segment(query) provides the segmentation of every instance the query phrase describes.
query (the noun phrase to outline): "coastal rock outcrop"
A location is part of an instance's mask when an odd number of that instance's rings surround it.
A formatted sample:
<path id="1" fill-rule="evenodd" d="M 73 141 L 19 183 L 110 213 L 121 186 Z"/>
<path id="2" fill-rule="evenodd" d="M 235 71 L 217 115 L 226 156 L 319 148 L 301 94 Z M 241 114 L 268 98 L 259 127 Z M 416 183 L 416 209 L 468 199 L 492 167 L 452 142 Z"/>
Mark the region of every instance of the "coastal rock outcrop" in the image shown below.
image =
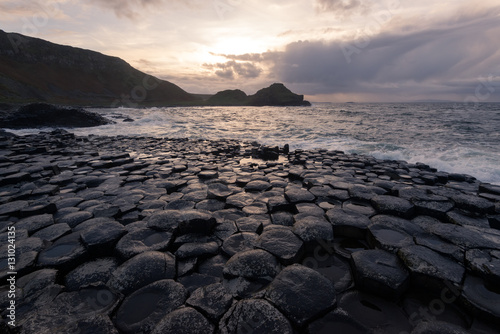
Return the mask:
<path id="1" fill-rule="evenodd" d="M 26 128 L 57 127 L 89 127 L 105 125 L 113 122 L 96 113 L 85 110 L 81 108 L 74 108 L 60 107 L 44 103 L 33 103 L 21 107 L 14 111 L 0 111 L 0 124 L 5 128 L 17 129 Z"/>

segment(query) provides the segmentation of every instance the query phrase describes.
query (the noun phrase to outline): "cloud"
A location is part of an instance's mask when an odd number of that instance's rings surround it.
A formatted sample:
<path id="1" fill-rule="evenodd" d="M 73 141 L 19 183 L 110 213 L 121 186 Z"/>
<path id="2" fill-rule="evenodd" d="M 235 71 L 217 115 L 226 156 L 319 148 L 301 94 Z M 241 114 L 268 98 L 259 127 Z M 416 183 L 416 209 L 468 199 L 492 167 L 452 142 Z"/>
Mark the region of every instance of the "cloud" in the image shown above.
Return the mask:
<path id="1" fill-rule="evenodd" d="M 203 64 L 203 67 L 209 70 L 213 71 L 214 74 L 222 78 L 233 79 L 237 76 L 242 78 L 251 79 L 259 77 L 263 69 L 250 62 L 239 62 L 232 60 L 224 63 L 208 64 Z"/>
<path id="2" fill-rule="evenodd" d="M 158 9 L 169 5 L 172 8 L 178 9 L 178 7 L 188 8 L 192 10 L 207 6 L 207 2 L 202 0 L 84 0 L 91 4 L 99 6 L 113 11 L 118 18 L 127 18 L 132 20 L 136 20 L 144 16 L 145 10 L 152 9 Z"/>
<path id="3" fill-rule="evenodd" d="M 362 0 L 316 0 L 316 7 L 317 11 L 322 12 L 332 12 L 340 16 L 347 16 L 353 14 L 365 14 L 370 11 L 371 5 L 369 2 Z"/>
<path id="4" fill-rule="evenodd" d="M 474 93 L 479 83 L 489 78 L 488 89 L 491 93 L 487 98 L 500 100 L 500 51 L 497 46 L 497 41 L 500 34 L 499 18 L 500 8 L 462 16 L 460 22 L 454 18 L 423 28 L 419 25 L 405 22 L 405 29 L 398 27 L 390 27 L 390 32 L 379 32 L 372 35 L 362 34 L 357 39 L 326 41 L 300 41 L 288 44 L 284 50 L 279 52 L 267 52 L 262 54 L 224 55 L 233 61 L 244 60 L 256 66 L 264 65 L 281 81 L 287 84 L 292 84 L 306 95 L 331 94 L 378 94 L 383 101 L 410 99 L 420 94 L 439 95 L 460 99 Z"/>

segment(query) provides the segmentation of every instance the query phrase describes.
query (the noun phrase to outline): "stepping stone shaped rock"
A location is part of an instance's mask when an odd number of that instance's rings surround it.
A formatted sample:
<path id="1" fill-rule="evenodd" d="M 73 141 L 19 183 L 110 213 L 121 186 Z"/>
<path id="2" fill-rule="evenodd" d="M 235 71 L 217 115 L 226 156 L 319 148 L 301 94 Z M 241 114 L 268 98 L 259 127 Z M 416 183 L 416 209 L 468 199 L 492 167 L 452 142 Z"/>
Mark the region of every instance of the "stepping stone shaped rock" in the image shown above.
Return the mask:
<path id="1" fill-rule="evenodd" d="M 295 222 L 292 230 L 300 239 L 306 243 L 317 242 L 318 240 L 327 241 L 333 241 L 333 230 L 332 226 L 325 218 L 316 216 L 308 216 L 310 217 L 303 218 Z"/>
<path id="2" fill-rule="evenodd" d="M 233 207 L 242 208 L 251 204 L 255 201 L 254 197 L 253 195 L 248 193 L 242 192 L 243 193 L 238 193 L 227 197 L 226 202 L 227 205 Z"/>
<path id="3" fill-rule="evenodd" d="M 471 332 L 466 330 L 462 327 L 446 322 L 442 321 L 431 321 L 433 322 L 422 321 L 414 328 L 411 334 L 428 334 L 432 333 L 447 334 L 466 334 Z"/>
<path id="4" fill-rule="evenodd" d="M 182 211 L 170 210 L 166 210 L 154 214 L 148 218 L 148 227 L 162 230 L 170 232 L 178 231 L 180 234 L 195 233 L 207 234 L 211 232 L 216 222 L 215 218 L 208 212 L 199 210 L 188 210 Z"/>
<path id="5" fill-rule="evenodd" d="M 136 290 L 153 282 L 164 279 L 173 279 L 176 275 L 176 270 L 175 257 L 169 253 L 163 253 L 155 251 L 142 253 L 128 260 L 118 267 L 113 273 L 107 285 L 120 292 L 127 295 Z"/>
<path id="6" fill-rule="evenodd" d="M 447 280 L 448 281 L 459 285 L 462 280 L 465 270 L 460 264 L 425 247 L 416 245 L 402 247 L 398 252 L 398 255 L 403 262 L 410 271 L 412 278 L 412 283 L 420 287 L 433 289 L 442 287 L 443 281 Z"/>
<path id="7" fill-rule="evenodd" d="M 342 310 L 337 309 L 328 313 L 328 314 L 321 318 L 312 322 L 308 327 L 308 333 L 339 333 L 360 334 L 364 334 L 370 332 L 369 329 L 363 326 L 354 319 L 345 314 Z"/>
<path id="8" fill-rule="evenodd" d="M 500 247 L 500 243 L 495 241 L 488 238 L 483 234 L 475 230 L 461 226 L 452 224 L 437 224 L 430 227 L 430 231 L 434 234 L 458 246 L 463 247 L 467 249 L 474 248 L 488 248 L 497 249 Z"/>
<path id="9" fill-rule="evenodd" d="M 63 223 L 58 223 L 60 224 L 54 224 L 44 228 L 33 234 L 32 236 L 44 240 L 50 241 L 54 241 L 60 237 L 67 234 L 71 233 L 71 229 L 67 224 Z"/>
<path id="10" fill-rule="evenodd" d="M 7 215 L 18 216 L 21 210 L 29 206 L 29 204 L 27 201 L 19 200 L 17 201 L 9 202 L 4 204 L 0 204 L 0 216 L 3 215 Z"/>
<path id="11" fill-rule="evenodd" d="M 181 334 L 202 334 L 211 333 L 214 331 L 214 327 L 201 313 L 190 307 L 183 307 L 172 312 L 165 316 L 157 325 L 151 333 L 156 334 L 172 333 Z"/>
<path id="12" fill-rule="evenodd" d="M 83 244 L 80 241 L 80 233 L 76 232 L 63 237 L 59 239 L 49 247 L 40 252 L 37 263 L 39 267 L 54 267 L 62 269 L 65 269 L 73 267 L 84 261 L 88 255 L 87 251 Z"/>
<path id="13" fill-rule="evenodd" d="M 267 204 L 263 202 L 253 202 L 253 203 L 244 207 L 243 207 L 242 211 L 246 214 L 251 215 L 258 215 L 267 214 L 268 210 Z"/>
<path id="14" fill-rule="evenodd" d="M 214 241 L 210 242 L 204 243 L 185 243 L 180 246 L 175 253 L 176 258 L 183 259 L 193 257 L 208 257 L 212 255 L 216 255 L 218 253 L 219 247 L 218 243 Z"/>
<path id="15" fill-rule="evenodd" d="M 187 300 L 186 304 L 200 310 L 210 319 L 213 321 L 218 321 L 230 307 L 234 299 L 228 293 L 221 283 L 217 283 L 196 289 Z"/>
<path id="16" fill-rule="evenodd" d="M 268 216 L 252 215 L 253 216 L 239 218 L 239 219 L 235 221 L 239 231 L 244 232 L 250 232 L 259 234 L 262 232 L 264 225 L 268 225 L 270 224 L 270 220 Z"/>
<path id="17" fill-rule="evenodd" d="M 303 241 L 298 238 L 290 229 L 271 229 L 263 232 L 256 242 L 256 246 L 267 251 L 275 256 L 284 264 L 290 264 L 296 262 L 302 254 L 303 248 Z"/>
<path id="18" fill-rule="evenodd" d="M 285 197 L 290 203 L 294 204 L 304 202 L 310 202 L 314 201 L 315 197 L 314 195 L 307 190 L 306 189 L 297 187 L 290 186 L 285 189 Z"/>
<path id="19" fill-rule="evenodd" d="M 337 208 L 326 211 L 326 215 L 328 219 L 333 226 L 333 231 L 335 235 L 337 235 L 351 238 L 364 239 L 366 234 L 367 229 L 371 222 L 367 216 L 353 211 Z"/>
<path id="20" fill-rule="evenodd" d="M 272 187 L 270 183 L 265 181 L 259 180 L 255 180 L 247 183 L 244 188 L 248 192 L 258 192 L 265 191 L 271 188 Z"/>
<path id="21" fill-rule="evenodd" d="M 492 285 L 497 284 L 500 280 L 500 258 L 493 256 L 494 252 L 490 253 L 488 250 L 472 249 L 466 252 L 465 257 L 465 261 L 468 268 L 473 272 L 482 278 L 488 283 Z"/>
<path id="22" fill-rule="evenodd" d="M 215 199 L 207 199 L 209 200 L 205 200 L 198 202 L 195 206 L 196 209 L 201 210 L 213 212 L 217 211 L 222 210 L 225 208 L 226 203 L 222 201 Z"/>
<path id="23" fill-rule="evenodd" d="M 408 271 L 398 257 L 394 254 L 381 250 L 367 250 L 351 253 L 351 265 L 357 287 L 362 290 L 387 298 L 396 300 L 408 289 L 410 281 L 409 280 L 410 276 Z"/>
<path id="24" fill-rule="evenodd" d="M 448 257 L 453 258 L 458 262 L 463 262 L 464 258 L 464 251 L 462 248 L 447 242 L 440 238 L 436 236 L 432 235 L 426 236 L 415 236 L 415 243 L 418 245 L 424 246 L 443 255 Z"/>
<path id="25" fill-rule="evenodd" d="M 445 217 L 447 212 L 453 209 L 454 203 L 450 201 L 431 201 L 417 200 L 413 200 L 415 207 L 416 213 L 420 215 L 425 215 L 441 219 Z"/>
<path id="26" fill-rule="evenodd" d="M 26 275 L 18 279 L 16 283 L 17 287 L 22 290 L 21 298 L 19 299 L 24 299 L 41 290 L 45 288 L 50 285 L 55 284 L 58 275 L 58 271 L 54 269 L 41 269 Z"/>
<path id="27" fill-rule="evenodd" d="M 225 200 L 225 199 L 233 194 L 233 190 L 230 189 L 227 185 L 220 183 L 213 183 L 208 185 L 207 194 L 209 199 L 214 199 Z"/>
<path id="28" fill-rule="evenodd" d="M 257 238 L 258 239 L 259 235 L 255 233 L 245 232 L 237 233 L 224 240 L 222 247 L 222 251 L 226 254 L 231 257 L 237 253 L 245 251 L 254 249 Z"/>
<path id="29" fill-rule="evenodd" d="M 488 289 L 485 285 L 483 279 L 467 274 L 465 280 L 462 292 L 461 298 L 468 307 L 486 317 L 497 321 L 500 317 L 500 292 Z"/>
<path id="30" fill-rule="evenodd" d="M 120 306 L 117 311 L 115 319 L 116 326 L 122 333 L 148 333 L 152 331 L 163 317 L 174 310 L 183 305 L 187 297 L 187 292 L 183 285 L 174 281 L 169 279 L 165 279 L 150 284 L 136 291 L 127 297 Z"/>
<path id="31" fill-rule="evenodd" d="M 371 202 L 367 201 L 359 200 L 354 200 L 350 199 L 350 200 L 345 201 L 341 204 L 343 209 L 359 213 L 369 217 L 374 215 L 378 212 L 372 207 Z"/>
<path id="32" fill-rule="evenodd" d="M 124 259 L 128 259 L 138 254 L 149 251 L 159 251 L 167 249 L 171 243 L 172 239 L 172 233 L 169 232 L 159 231 L 149 228 L 140 228 L 125 235 L 119 240 L 115 248 L 119 256 Z"/>
<path id="33" fill-rule="evenodd" d="M 199 264 L 198 269 L 198 273 L 206 275 L 213 276 L 217 278 L 222 278 L 223 276 L 223 270 L 225 265 L 228 260 L 228 258 L 222 255 L 217 255 L 215 256 L 210 258 L 206 260 Z"/>
<path id="34" fill-rule="evenodd" d="M 77 211 L 79 212 L 70 213 L 59 218 L 57 220 L 58 223 L 65 223 L 71 227 L 72 228 L 74 228 L 79 224 L 83 222 L 92 218 L 93 217 L 92 213 L 91 213 L 87 211 Z"/>
<path id="35" fill-rule="evenodd" d="M 332 282 L 314 270 L 304 266 L 295 264 L 287 267 L 278 274 L 267 289 L 265 296 L 270 301 L 288 318 L 296 324 L 300 326 L 313 318 L 335 306 L 336 302 L 336 293 Z"/>
<path id="36" fill-rule="evenodd" d="M 15 223 L 16 229 L 26 229 L 30 235 L 39 230 L 54 224 L 54 220 L 52 214 L 43 214 L 41 215 L 37 215 L 22 219 Z"/>
<path id="37" fill-rule="evenodd" d="M 272 224 L 276 225 L 289 226 L 293 226 L 294 222 L 294 218 L 292 214 L 288 212 L 284 211 L 277 211 L 279 212 L 272 213 L 271 216 Z"/>
<path id="38" fill-rule="evenodd" d="M 356 184 L 351 184 L 348 188 L 349 194 L 352 198 L 360 200 L 364 200 L 369 201 L 374 197 L 378 195 L 383 195 L 388 192 L 384 189 L 379 187 L 372 186 L 368 186 Z"/>
<path id="39" fill-rule="evenodd" d="M 367 238 L 370 245 L 374 248 L 378 248 L 389 251 L 395 253 L 401 248 L 406 246 L 415 245 L 412 237 L 404 232 L 391 229 L 378 225 L 373 225 L 369 227 Z"/>
<path id="40" fill-rule="evenodd" d="M 369 333 L 374 329 L 380 333 L 409 333 L 412 327 L 409 322 L 408 317 L 400 307 L 394 303 L 382 298 L 368 294 L 356 291 L 344 293 L 338 300 L 338 309 L 341 309 L 349 318 L 354 320 L 364 327 L 370 329 Z"/>
<path id="41" fill-rule="evenodd" d="M 81 232 L 81 238 L 84 244 L 91 253 L 100 255 L 112 252 L 115 246 L 118 241 L 123 235 L 127 233 L 124 227 L 120 223 L 113 221 L 109 221 L 104 223 L 94 226 Z"/>
<path id="42" fill-rule="evenodd" d="M 262 333 L 285 334 L 290 334 L 294 333 L 291 324 L 285 316 L 267 301 L 259 299 L 243 299 L 232 306 L 225 314 L 219 323 L 219 329 L 221 334 L 242 333 Z"/>
<path id="43" fill-rule="evenodd" d="M 87 286 L 92 285 L 105 284 L 109 279 L 118 266 L 118 262 L 113 258 L 103 258 L 84 263 L 67 274 L 65 278 L 65 286 L 68 291 L 76 291 Z"/>
<path id="44" fill-rule="evenodd" d="M 446 219 L 449 223 L 458 225 L 463 226 L 467 225 L 485 228 L 491 228 L 487 217 L 472 217 L 465 214 L 456 209 L 446 213 Z"/>
<path id="45" fill-rule="evenodd" d="M 193 209 L 196 203 L 194 201 L 190 201 L 182 199 L 178 199 L 172 201 L 165 206 L 165 210 L 186 210 Z"/>
<path id="46" fill-rule="evenodd" d="M 460 194 L 452 197 L 452 199 L 457 207 L 458 208 L 468 210 L 479 213 L 484 214 L 490 213 L 494 213 L 495 209 L 494 203 L 486 199 L 473 195 Z"/>
<path id="47" fill-rule="evenodd" d="M 409 218 L 413 215 L 414 211 L 414 205 L 405 199 L 393 196 L 383 195 L 375 196 L 371 199 L 372 206 L 380 213 L 399 216 L 405 218 Z"/>
<path id="48" fill-rule="evenodd" d="M 273 278 L 280 272 L 281 268 L 275 256 L 264 250 L 256 249 L 237 253 L 229 259 L 225 265 L 223 271 L 223 275 L 231 277 L 240 277 L 252 279 L 259 279 L 263 278 L 271 280 Z"/>
<path id="49" fill-rule="evenodd" d="M 22 326 L 24 331 L 31 333 L 39 332 L 43 329 L 46 333 L 57 328 L 57 333 L 68 333 L 71 328 L 77 327 L 78 323 L 85 320 L 87 321 L 98 314 L 107 316 L 116 308 L 122 297 L 105 286 L 96 286 L 73 292 L 62 292 L 52 301 L 44 303 L 42 307 L 38 307 L 35 312 L 31 313 Z"/>

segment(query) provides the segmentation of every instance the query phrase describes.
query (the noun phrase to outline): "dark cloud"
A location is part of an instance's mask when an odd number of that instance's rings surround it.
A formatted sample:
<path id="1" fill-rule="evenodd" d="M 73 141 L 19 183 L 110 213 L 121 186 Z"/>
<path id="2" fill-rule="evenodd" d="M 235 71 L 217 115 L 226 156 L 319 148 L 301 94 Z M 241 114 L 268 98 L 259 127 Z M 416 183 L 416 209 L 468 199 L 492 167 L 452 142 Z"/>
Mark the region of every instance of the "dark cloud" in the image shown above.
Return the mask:
<path id="1" fill-rule="evenodd" d="M 228 55 L 229 59 L 247 60 L 257 66 L 264 63 L 277 78 L 286 84 L 293 84 L 306 95 L 327 94 L 379 94 L 383 100 L 399 100 L 422 94 L 453 96 L 458 99 L 474 93 L 482 78 L 489 78 L 489 89 L 488 100 L 500 100 L 500 54 L 497 41 L 500 35 L 499 10 L 490 10 L 489 13 L 481 13 L 481 19 L 472 16 L 466 17 L 460 22 L 444 22 L 427 29 L 408 25 L 403 29 L 392 28 L 391 33 L 367 34 L 350 41 L 300 41 L 289 44 L 283 52 L 269 52 L 259 55 L 251 54 L 238 56 Z"/>
<path id="2" fill-rule="evenodd" d="M 207 69 L 214 71 L 215 74 L 220 77 L 230 79 L 234 79 L 236 76 L 249 79 L 258 77 L 263 70 L 251 62 L 239 62 L 232 60 L 224 63 L 208 64 L 202 65 Z"/>

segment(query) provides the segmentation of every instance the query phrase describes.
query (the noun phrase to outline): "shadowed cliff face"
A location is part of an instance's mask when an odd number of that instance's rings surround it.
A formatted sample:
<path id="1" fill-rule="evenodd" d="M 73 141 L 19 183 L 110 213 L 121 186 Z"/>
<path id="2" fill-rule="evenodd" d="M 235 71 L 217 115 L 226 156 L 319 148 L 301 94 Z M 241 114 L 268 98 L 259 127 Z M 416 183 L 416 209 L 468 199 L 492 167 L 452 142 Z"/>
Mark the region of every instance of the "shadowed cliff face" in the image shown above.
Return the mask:
<path id="1" fill-rule="evenodd" d="M 0 30 L 0 102 L 14 103 L 37 102 L 41 101 L 51 103 L 71 105 L 97 105 L 105 107 L 126 106 L 124 107 L 161 106 L 194 102 L 196 98 L 179 87 L 167 81 L 161 80 L 137 70 L 121 59 L 116 57 L 107 56 L 93 51 L 54 44 L 43 40 L 12 33 L 6 33 Z"/>

